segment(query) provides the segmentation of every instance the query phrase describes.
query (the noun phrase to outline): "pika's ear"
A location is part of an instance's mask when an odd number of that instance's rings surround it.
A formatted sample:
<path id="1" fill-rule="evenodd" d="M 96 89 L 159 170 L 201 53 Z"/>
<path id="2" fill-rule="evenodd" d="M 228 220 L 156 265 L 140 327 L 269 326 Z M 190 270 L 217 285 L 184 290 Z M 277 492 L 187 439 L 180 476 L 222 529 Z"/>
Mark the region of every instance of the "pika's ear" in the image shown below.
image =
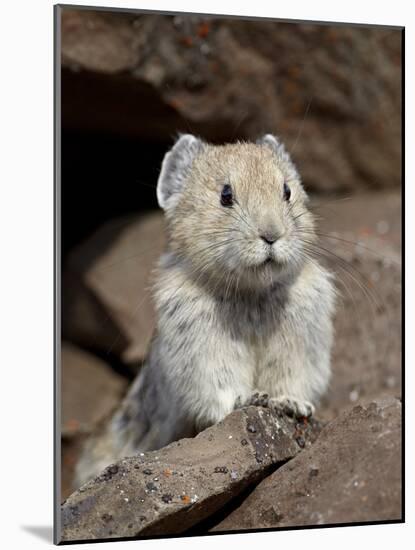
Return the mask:
<path id="1" fill-rule="evenodd" d="M 171 150 L 166 154 L 163 160 L 157 186 L 157 197 L 159 205 L 162 209 L 167 209 L 176 204 L 185 179 L 189 173 L 192 164 L 194 159 L 203 149 L 204 143 L 199 139 L 190 134 L 183 134 L 178 139 Z"/>
<path id="2" fill-rule="evenodd" d="M 265 134 L 264 136 L 258 139 L 256 143 L 261 145 L 265 145 L 272 149 L 276 153 L 280 160 L 284 160 L 289 161 L 291 160 L 289 155 L 285 149 L 284 145 L 281 143 L 277 137 L 271 134 Z"/>
<path id="3" fill-rule="evenodd" d="M 268 147 L 273 150 L 281 164 L 284 166 L 288 177 L 295 179 L 299 179 L 299 175 L 293 163 L 289 154 L 286 150 L 284 145 L 281 143 L 277 137 L 271 134 L 267 134 L 257 140 L 256 143 L 260 145 L 264 145 Z"/>

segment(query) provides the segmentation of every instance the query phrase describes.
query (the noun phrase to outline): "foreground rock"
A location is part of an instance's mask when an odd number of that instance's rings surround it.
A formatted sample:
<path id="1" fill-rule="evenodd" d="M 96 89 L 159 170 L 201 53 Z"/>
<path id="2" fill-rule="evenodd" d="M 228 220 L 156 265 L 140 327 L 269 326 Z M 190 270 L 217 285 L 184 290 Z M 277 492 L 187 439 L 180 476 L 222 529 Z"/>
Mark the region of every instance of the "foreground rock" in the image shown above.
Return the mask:
<path id="1" fill-rule="evenodd" d="M 239 508 L 214 527 L 212 531 L 221 531 L 309 525 L 389 520 L 401 520 L 401 405 L 399 401 L 389 398 L 364 407 L 358 406 L 326 426 L 313 446 L 290 461 L 260 483 Z"/>
<path id="2" fill-rule="evenodd" d="M 99 476 L 71 495 L 62 506 L 62 541 L 76 541 L 96 539 L 182 533 L 220 509 L 250 484 L 261 479 L 278 465 L 294 456 L 311 442 L 318 435 L 319 425 L 315 422 L 300 424 L 287 417 L 280 417 L 263 408 L 249 407 L 234 412 L 218 424 L 204 431 L 192 439 L 184 439 L 159 450 L 123 460 L 109 467 Z"/>
<path id="3" fill-rule="evenodd" d="M 61 351 L 61 397 L 62 401 L 61 418 L 62 433 L 66 438 L 78 431 L 85 431 L 90 429 L 109 413 L 119 402 L 127 386 L 126 380 L 114 372 L 109 365 L 95 356 L 64 341 Z"/>
<path id="4" fill-rule="evenodd" d="M 193 132 L 215 141 L 256 138 L 259 134 L 270 131 L 279 134 L 294 152 L 305 181 L 315 189 L 343 190 L 352 188 L 400 186 L 401 80 L 401 33 L 397 30 L 363 27 L 289 23 L 217 17 L 145 15 L 138 13 L 115 13 L 64 8 L 62 20 L 62 115 L 64 128 L 93 130 L 158 142 L 169 142 L 176 131 Z"/>

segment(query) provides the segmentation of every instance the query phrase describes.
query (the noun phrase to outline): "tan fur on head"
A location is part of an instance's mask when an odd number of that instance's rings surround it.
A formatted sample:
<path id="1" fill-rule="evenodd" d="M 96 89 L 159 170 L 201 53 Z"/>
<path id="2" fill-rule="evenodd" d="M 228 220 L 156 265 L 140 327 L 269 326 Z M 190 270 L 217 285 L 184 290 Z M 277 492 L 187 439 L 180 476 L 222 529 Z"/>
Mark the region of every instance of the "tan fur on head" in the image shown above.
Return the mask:
<path id="1" fill-rule="evenodd" d="M 307 197 L 296 171 L 288 155 L 276 139 L 268 135 L 261 143 L 241 143 L 218 146 L 208 145 L 184 135 L 169 155 L 172 171 L 179 164 L 172 161 L 177 154 L 181 164 L 181 179 L 180 184 L 171 172 L 162 173 L 159 182 L 159 187 L 169 187 L 165 180 L 169 176 L 171 192 L 170 204 L 165 204 L 170 248 L 179 256 L 189 262 L 189 268 L 195 276 L 215 284 L 219 276 L 229 275 L 228 285 L 248 286 L 253 289 L 263 287 L 284 277 L 291 276 L 302 267 L 304 260 L 304 243 L 295 220 L 301 220 L 300 229 L 302 235 L 306 232 L 308 241 L 314 239 L 314 221 L 306 206 Z M 231 208 L 221 206 L 220 198 L 224 184 L 231 187 L 235 202 Z M 284 200 L 284 184 L 288 185 L 291 192 L 290 200 Z M 276 241 L 270 247 L 263 237 L 270 234 Z M 184 161 L 187 144 L 191 145 Z M 182 168 L 187 161 L 185 173 Z"/>

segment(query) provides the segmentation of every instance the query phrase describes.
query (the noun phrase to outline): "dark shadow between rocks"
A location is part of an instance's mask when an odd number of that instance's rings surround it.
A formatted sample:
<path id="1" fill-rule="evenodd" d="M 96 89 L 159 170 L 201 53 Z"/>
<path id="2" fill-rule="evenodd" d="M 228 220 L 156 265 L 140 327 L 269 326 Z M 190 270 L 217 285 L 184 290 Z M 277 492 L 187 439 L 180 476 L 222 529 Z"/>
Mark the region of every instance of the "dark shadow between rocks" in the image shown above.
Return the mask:
<path id="1" fill-rule="evenodd" d="M 232 499 L 225 504 L 222 508 L 191 528 L 182 535 L 184 536 L 198 536 L 206 534 L 219 524 L 229 515 L 237 509 L 265 478 L 272 474 L 291 459 L 286 460 L 270 466 L 265 472 Z"/>

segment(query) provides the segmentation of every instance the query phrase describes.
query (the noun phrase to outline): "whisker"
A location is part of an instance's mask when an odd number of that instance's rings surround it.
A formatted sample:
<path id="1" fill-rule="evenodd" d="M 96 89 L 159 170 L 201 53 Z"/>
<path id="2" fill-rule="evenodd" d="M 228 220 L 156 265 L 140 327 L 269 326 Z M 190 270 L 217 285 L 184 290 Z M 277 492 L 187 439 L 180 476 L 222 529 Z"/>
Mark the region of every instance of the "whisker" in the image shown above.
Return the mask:
<path id="1" fill-rule="evenodd" d="M 380 305 L 379 301 L 380 297 L 371 290 L 369 290 L 368 283 L 370 284 L 364 275 L 351 264 L 333 252 L 324 248 L 317 244 L 306 240 L 303 241 L 309 246 L 308 251 L 315 254 L 319 254 L 328 259 L 334 257 L 337 263 L 336 265 L 344 270 L 358 286 L 368 299 L 371 306 L 372 312 L 375 318 L 375 309 L 378 309 Z M 364 282 L 364 283 L 358 278 L 359 276 Z M 353 272 L 357 273 L 358 277 L 353 273 Z M 330 256 L 326 256 L 327 253 Z"/>
<path id="2" fill-rule="evenodd" d="M 295 142 L 291 150 L 290 154 L 293 154 L 303 130 L 304 123 L 309 111 L 313 99 L 312 95 L 309 100 L 303 117 L 297 135 Z"/>
<path id="3" fill-rule="evenodd" d="M 379 259 L 386 260 L 400 267 L 400 262 L 392 257 L 382 254 L 363 244 L 359 241 L 355 241 L 349 240 L 332 235 L 326 234 L 319 231 L 312 231 L 305 228 L 297 227 L 299 233 L 311 235 L 315 234 L 316 236 L 333 240 L 365 250 L 378 257 Z"/>

